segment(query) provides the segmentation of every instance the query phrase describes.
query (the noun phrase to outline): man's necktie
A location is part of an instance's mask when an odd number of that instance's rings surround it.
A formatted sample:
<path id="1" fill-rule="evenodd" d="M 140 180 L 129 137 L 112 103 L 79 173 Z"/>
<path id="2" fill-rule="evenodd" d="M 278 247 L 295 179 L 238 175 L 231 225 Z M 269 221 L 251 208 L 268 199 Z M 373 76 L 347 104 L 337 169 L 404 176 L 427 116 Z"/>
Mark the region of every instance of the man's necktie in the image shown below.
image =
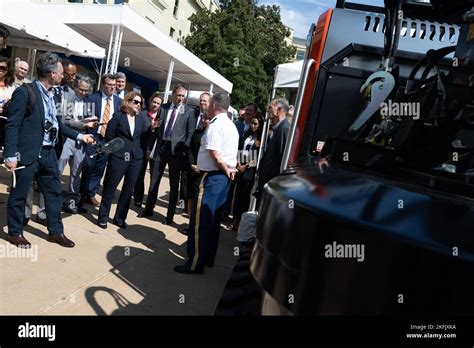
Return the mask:
<path id="1" fill-rule="evenodd" d="M 111 97 L 107 98 L 106 106 L 105 106 L 103 118 L 102 123 L 104 123 L 104 125 L 102 125 L 101 131 L 101 135 L 104 137 L 105 137 L 106 130 L 108 121 L 109 123 L 110 115 L 110 98 Z"/>
<path id="2" fill-rule="evenodd" d="M 177 108 L 175 104 L 173 107 L 173 110 L 171 114 L 170 119 L 165 130 L 164 137 L 165 140 L 170 138 L 172 133 L 173 124 L 176 116 L 176 112 Z"/>

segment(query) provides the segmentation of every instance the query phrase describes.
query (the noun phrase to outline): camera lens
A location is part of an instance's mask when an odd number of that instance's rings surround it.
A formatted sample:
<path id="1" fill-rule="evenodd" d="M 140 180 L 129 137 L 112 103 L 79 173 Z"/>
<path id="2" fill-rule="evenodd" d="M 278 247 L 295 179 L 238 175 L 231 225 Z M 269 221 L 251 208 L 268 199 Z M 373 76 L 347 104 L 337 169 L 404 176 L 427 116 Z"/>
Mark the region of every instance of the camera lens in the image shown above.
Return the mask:
<path id="1" fill-rule="evenodd" d="M 57 134 L 57 128 L 53 127 L 51 129 L 50 127 L 49 133 L 49 137 L 50 141 L 54 142 L 56 138 Z"/>

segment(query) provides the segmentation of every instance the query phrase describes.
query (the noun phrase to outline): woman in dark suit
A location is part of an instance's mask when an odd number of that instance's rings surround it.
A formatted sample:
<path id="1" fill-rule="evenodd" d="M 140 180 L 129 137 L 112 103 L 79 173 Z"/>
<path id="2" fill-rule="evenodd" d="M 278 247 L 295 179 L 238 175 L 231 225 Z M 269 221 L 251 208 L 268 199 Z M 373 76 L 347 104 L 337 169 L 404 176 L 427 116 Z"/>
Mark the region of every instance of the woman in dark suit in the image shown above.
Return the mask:
<path id="1" fill-rule="evenodd" d="M 240 222 L 241 216 L 249 207 L 251 190 L 254 184 L 256 163 L 258 154 L 263 127 L 263 122 L 257 115 L 251 119 L 249 130 L 244 135 L 239 145 L 239 153 L 237 167 L 238 173 L 236 179 L 236 185 L 233 209 L 233 216 L 232 229 L 237 232 Z"/>
<path id="2" fill-rule="evenodd" d="M 103 186 L 103 194 L 99 210 L 98 219 L 98 225 L 102 228 L 106 228 L 112 202 L 119 183 L 125 176 L 113 222 L 116 225 L 122 228 L 126 228 L 125 220 L 127 216 L 134 187 L 142 166 L 143 156 L 143 151 L 141 145 L 141 138 L 147 135 L 150 129 L 157 126 L 156 121 L 152 122 L 142 115 L 140 115 L 140 111 L 143 104 L 143 99 L 140 94 L 133 92 L 129 92 L 125 97 L 120 108 L 119 112 L 114 113 L 112 119 L 108 122 L 105 136 L 106 142 L 116 138 L 121 138 L 124 142 L 123 148 L 111 154 L 109 158 Z"/>

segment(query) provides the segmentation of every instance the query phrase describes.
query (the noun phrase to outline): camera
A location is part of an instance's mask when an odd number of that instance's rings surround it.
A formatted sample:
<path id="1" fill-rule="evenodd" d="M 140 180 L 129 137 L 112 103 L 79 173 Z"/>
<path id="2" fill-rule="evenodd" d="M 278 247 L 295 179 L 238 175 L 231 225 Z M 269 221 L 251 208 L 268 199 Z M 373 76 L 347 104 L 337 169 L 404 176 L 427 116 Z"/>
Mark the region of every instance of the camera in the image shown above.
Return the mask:
<path id="1" fill-rule="evenodd" d="M 45 127 L 45 131 L 48 135 L 49 133 L 49 140 L 54 143 L 57 137 L 58 132 L 58 128 L 57 127 L 53 127 L 53 123 L 49 122 L 51 121 L 46 121 Z"/>

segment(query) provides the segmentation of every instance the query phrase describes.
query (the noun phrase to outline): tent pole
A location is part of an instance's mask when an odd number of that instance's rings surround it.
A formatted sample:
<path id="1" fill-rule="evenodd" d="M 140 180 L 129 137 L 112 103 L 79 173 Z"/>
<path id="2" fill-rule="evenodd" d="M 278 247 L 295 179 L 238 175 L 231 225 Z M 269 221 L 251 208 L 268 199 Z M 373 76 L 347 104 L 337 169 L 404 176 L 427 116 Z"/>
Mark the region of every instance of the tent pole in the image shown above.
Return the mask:
<path id="1" fill-rule="evenodd" d="M 114 42 L 114 46 L 112 62 L 112 69 L 111 73 L 115 74 L 117 72 L 121 46 L 122 41 L 123 31 L 121 25 L 117 25 L 116 28 L 115 38 Z"/>
<path id="2" fill-rule="evenodd" d="M 101 79 L 103 72 L 104 62 L 104 58 L 103 60 L 102 58 L 101 63 L 98 79 L 98 85 L 97 90 L 100 90 L 101 84 Z"/>
<path id="3" fill-rule="evenodd" d="M 212 96 L 213 93 L 213 89 L 214 85 L 215 84 L 211 83 L 209 88 L 209 92 Z"/>
<path id="4" fill-rule="evenodd" d="M 106 73 L 110 73 L 110 62 L 112 47 L 113 38 L 114 30 L 115 25 L 113 23 L 112 27 L 109 42 L 109 46 L 107 51 L 106 66 L 105 71 Z"/>
<path id="5" fill-rule="evenodd" d="M 169 92 L 171 85 L 172 78 L 174 66 L 174 61 L 175 60 L 171 59 L 169 66 L 166 83 L 165 92 L 163 103 L 167 103 L 168 102 Z"/>

